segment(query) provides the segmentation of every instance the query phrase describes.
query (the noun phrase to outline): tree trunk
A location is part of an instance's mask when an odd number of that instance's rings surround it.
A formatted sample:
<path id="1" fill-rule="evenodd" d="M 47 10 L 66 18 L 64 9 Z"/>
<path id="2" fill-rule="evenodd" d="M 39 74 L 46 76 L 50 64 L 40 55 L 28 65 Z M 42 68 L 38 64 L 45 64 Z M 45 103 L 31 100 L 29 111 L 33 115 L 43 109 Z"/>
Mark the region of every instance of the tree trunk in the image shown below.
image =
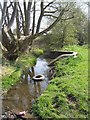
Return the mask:
<path id="1" fill-rule="evenodd" d="M 35 8 L 36 2 L 34 2 L 33 11 L 33 18 L 32 31 L 32 36 L 34 34 L 35 26 Z"/>

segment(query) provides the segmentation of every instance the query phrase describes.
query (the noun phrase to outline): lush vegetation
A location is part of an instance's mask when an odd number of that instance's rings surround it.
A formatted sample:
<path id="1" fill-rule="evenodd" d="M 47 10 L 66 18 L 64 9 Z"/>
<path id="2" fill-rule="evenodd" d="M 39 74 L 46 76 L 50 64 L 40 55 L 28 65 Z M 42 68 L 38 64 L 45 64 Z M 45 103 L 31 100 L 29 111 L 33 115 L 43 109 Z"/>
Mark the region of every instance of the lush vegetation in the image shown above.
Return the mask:
<path id="1" fill-rule="evenodd" d="M 2 79 L 2 87 L 4 91 L 6 91 L 18 82 L 16 81 L 19 81 L 22 73 L 22 71 L 26 71 L 27 73 L 27 68 L 29 71 L 29 67 L 30 67 L 34 66 L 36 62 L 36 58 L 43 53 L 43 51 L 39 49 L 35 50 L 33 50 L 32 53 L 24 54 L 19 57 L 16 61 L 12 62 L 4 62 L 4 64 L 5 65 L 1 66 L 3 71 L 3 73 L 0 73 L 4 76 L 0 76 Z"/>
<path id="2" fill-rule="evenodd" d="M 22 68 L 23 69 L 28 68 L 26 67 L 33 66 L 34 65 L 36 61 L 36 57 L 34 55 L 30 54 L 25 54 L 21 55 L 18 59 L 17 58 L 16 65 Z"/>
<path id="3" fill-rule="evenodd" d="M 88 115 L 88 58 L 88 47 L 84 45 L 88 44 L 88 31 L 87 29 L 90 23 L 90 20 L 87 19 L 87 14 L 84 10 L 86 6 L 90 7 L 89 3 L 78 4 L 77 2 L 57 2 L 53 0 L 46 2 L 41 0 L 37 1 L 32 1 L 24 2 L 14 2 L 10 1 L 6 2 L 0 2 L 0 13 L 2 13 L 1 18 L 2 22 L 0 36 L 1 41 L 0 44 L 0 66 L 2 70 L 0 78 L 2 78 L 2 81 L 0 81 L 0 86 L 6 91 L 18 82 L 23 74 L 25 75 L 25 79 L 27 79 L 28 73 L 30 74 L 29 68 L 35 65 L 37 57 L 44 53 L 43 51 L 55 50 L 74 51 L 78 52 L 78 56 L 75 58 L 72 57 L 63 59 L 56 62 L 55 67 L 56 77 L 51 80 L 47 88 L 42 95 L 38 98 L 33 106 L 33 111 L 34 115 L 40 117 L 40 119 L 45 119 L 52 118 L 56 119 L 65 118 L 86 118 Z"/>
<path id="4" fill-rule="evenodd" d="M 43 54 L 44 51 L 41 49 L 37 48 L 33 48 L 32 52 L 34 56 L 35 55 L 37 57 Z"/>
<path id="5" fill-rule="evenodd" d="M 8 90 L 9 88 L 15 84 L 17 84 L 15 83 L 19 80 L 21 73 L 20 69 L 16 68 L 16 70 L 9 75 L 3 76 L 2 79 L 2 87 L 4 90 Z"/>
<path id="6" fill-rule="evenodd" d="M 87 46 L 80 47 L 80 46 L 69 46 L 62 49 L 66 50 L 77 51 L 78 53 L 78 57 L 74 58 L 73 57 L 65 59 L 63 59 L 57 62 L 55 66 L 56 68 L 56 77 L 53 79 L 51 81 L 47 88 L 42 95 L 38 98 L 33 106 L 33 111 L 34 115 L 38 116 L 42 119 L 44 119 L 53 118 L 54 120 L 58 118 L 58 119 L 63 118 L 87 118 L 88 116 L 88 78 L 88 51 Z"/>
<path id="7" fill-rule="evenodd" d="M 38 46 L 43 48 L 44 49 L 55 49 L 53 50 L 57 49 L 57 45 L 59 50 L 61 48 L 64 46 L 69 45 L 83 45 L 87 43 L 88 43 L 88 38 L 87 38 L 88 36 L 87 31 L 88 25 L 88 21 L 86 16 L 82 10 L 78 7 L 76 7 L 74 6 L 76 5 L 72 6 L 72 11 L 74 12 L 73 16 L 74 16 L 72 19 L 61 21 L 58 22 L 57 25 L 56 25 L 52 28 L 51 32 L 48 33 L 44 35 L 40 36 L 41 37 L 37 40 L 39 41 Z M 50 22 L 53 20 L 51 19 L 47 20 Z"/>

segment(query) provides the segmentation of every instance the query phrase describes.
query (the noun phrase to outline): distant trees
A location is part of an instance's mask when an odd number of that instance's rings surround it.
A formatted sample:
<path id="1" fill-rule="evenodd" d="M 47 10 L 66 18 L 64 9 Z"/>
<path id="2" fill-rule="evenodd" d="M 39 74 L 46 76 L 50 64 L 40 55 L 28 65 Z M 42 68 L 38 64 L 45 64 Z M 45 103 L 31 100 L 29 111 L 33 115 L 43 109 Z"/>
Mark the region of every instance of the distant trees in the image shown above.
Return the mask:
<path id="1" fill-rule="evenodd" d="M 79 45 L 83 45 L 87 43 L 88 43 L 88 20 L 86 15 L 82 12 L 81 8 L 80 8 L 74 4 L 73 5 L 70 9 L 71 9 L 74 17 L 71 17 L 71 19 L 69 19 L 61 18 L 63 19 L 59 21 L 53 28 L 50 33 L 49 33 L 41 38 L 43 42 L 44 40 L 45 39 L 47 43 L 46 47 L 48 48 L 46 49 L 51 49 L 55 48 L 53 49 L 57 48 L 58 45 L 59 48 L 64 46 L 65 45 L 75 44 Z M 68 16 L 68 14 L 65 15 L 67 16 L 63 16 L 67 18 Z M 52 21 L 51 18 L 50 20 Z M 45 42 L 44 44 L 46 44 Z"/>
<path id="2" fill-rule="evenodd" d="M 43 34 L 46 33 L 54 27 L 62 18 L 65 14 L 68 14 L 70 6 L 70 3 L 63 3 L 59 2 L 59 4 L 55 3 L 55 0 L 54 0 L 50 2 L 45 2 L 41 0 L 38 2 L 34 0 L 30 1 L 27 2 L 27 3 L 23 0 L 23 1 L 21 4 L 20 1 L 14 2 L 9 1 L 7 2 L 0 3 L 0 8 L 2 15 L 1 19 L 2 21 L 2 39 L 1 43 L 0 43 L 3 54 L 3 56 L 9 60 L 16 60 L 16 59 L 21 53 L 26 51 L 29 47 L 30 50 L 34 39 Z M 46 27 L 41 31 L 41 26 L 43 23 L 44 18 L 46 18 L 47 17 L 52 17 L 53 21 Z M 14 32 L 13 29 L 13 25 L 14 27 Z M 68 16 L 71 17 L 73 16 Z"/>
<path id="3" fill-rule="evenodd" d="M 76 16 L 74 20 L 72 21 L 74 26 L 75 26 L 77 30 L 76 35 L 77 40 L 78 38 L 78 44 L 81 45 L 85 45 L 83 44 L 87 43 L 87 38 L 88 40 L 87 36 L 88 38 L 88 19 L 86 15 L 84 14 L 80 8 L 76 8 L 78 9 L 75 9 L 75 14 Z"/>

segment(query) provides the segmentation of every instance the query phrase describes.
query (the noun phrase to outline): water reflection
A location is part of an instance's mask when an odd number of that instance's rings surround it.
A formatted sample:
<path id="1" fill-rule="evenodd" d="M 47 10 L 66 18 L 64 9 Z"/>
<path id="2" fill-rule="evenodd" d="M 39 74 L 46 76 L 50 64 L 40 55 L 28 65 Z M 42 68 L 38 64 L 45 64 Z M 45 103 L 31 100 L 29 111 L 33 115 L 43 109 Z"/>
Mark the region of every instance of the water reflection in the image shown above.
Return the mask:
<path id="1" fill-rule="evenodd" d="M 35 96 L 38 97 L 41 93 L 41 89 L 40 82 L 34 82 L 34 88 Z"/>
<path id="2" fill-rule="evenodd" d="M 46 65 L 48 64 L 46 60 L 41 58 L 38 58 L 37 61 L 36 65 L 33 67 L 29 69 L 28 77 L 23 80 L 11 89 L 9 90 L 7 95 L 4 97 L 3 104 L 3 112 L 5 112 L 5 108 L 8 106 L 10 110 L 14 109 L 23 110 L 30 110 L 31 106 L 34 102 L 36 98 L 42 94 L 42 93 L 46 88 L 48 84 L 48 75 L 49 67 Z M 39 82 L 35 82 L 37 81 L 32 80 L 33 75 L 37 75 L 38 74 L 43 74 L 45 76 L 45 80 Z"/>

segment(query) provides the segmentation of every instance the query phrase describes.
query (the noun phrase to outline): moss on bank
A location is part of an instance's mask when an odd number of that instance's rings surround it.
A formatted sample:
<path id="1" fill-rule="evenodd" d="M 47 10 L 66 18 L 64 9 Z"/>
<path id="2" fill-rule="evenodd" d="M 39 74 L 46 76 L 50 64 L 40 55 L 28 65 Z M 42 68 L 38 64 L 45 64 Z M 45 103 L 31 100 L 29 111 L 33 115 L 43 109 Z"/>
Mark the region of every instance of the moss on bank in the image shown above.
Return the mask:
<path id="1" fill-rule="evenodd" d="M 78 57 L 76 58 L 69 58 L 58 61 L 55 66 L 56 68 L 56 77 L 52 80 L 51 81 L 47 88 L 44 92 L 36 101 L 32 108 L 33 108 L 33 111 L 34 115 L 38 116 L 42 119 L 46 120 L 49 118 L 53 118 L 53 120 L 57 119 L 66 118 L 87 118 L 88 116 L 88 78 L 88 51 L 87 46 L 81 46 L 83 47 L 77 46 L 70 46 L 66 48 L 63 49 L 79 52 L 78 53 Z"/>

